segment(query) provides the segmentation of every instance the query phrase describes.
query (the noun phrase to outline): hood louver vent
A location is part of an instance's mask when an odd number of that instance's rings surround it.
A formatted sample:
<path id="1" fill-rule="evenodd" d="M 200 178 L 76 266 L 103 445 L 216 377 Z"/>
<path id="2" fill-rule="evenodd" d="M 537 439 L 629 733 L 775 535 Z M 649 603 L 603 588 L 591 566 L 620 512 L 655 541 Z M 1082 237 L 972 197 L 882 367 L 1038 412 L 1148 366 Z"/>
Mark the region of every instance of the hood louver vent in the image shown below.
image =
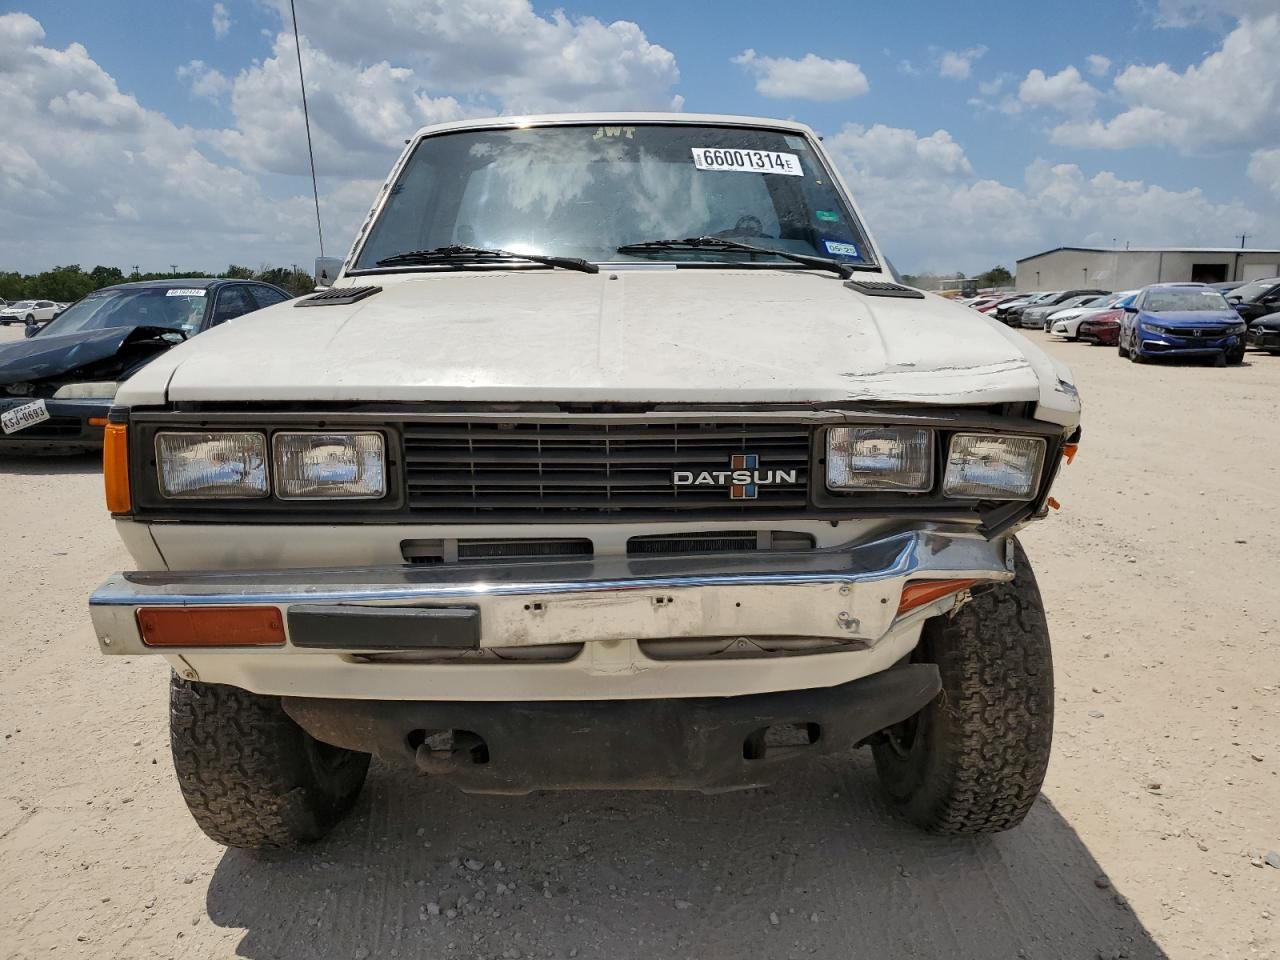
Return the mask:
<path id="1" fill-rule="evenodd" d="M 925 299 L 925 295 L 920 291 L 899 284 L 881 281 L 849 280 L 844 285 L 848 288 L 867 296 Z"/>
<path id="2" fill-rule="evenodd" d="M 358 286 L 360 287 L 331 288 L 299 300 L 293 306 L 298 307 L 311 307 L 341 305 L 354 303 L 380 292 L 383 288 L 379 286 Z"/>

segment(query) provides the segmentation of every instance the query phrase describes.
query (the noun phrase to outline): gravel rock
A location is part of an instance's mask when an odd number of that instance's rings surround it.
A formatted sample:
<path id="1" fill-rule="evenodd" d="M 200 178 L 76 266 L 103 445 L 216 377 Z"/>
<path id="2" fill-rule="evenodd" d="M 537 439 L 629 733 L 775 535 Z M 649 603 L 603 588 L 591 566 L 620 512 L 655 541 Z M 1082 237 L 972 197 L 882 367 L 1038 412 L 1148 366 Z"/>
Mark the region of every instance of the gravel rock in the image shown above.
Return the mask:
<path id="1" fill-rule="evenodd" d="M 1273 850 L 1268 852 L 1264 855 L 1263 860 L 1267 865 L 1280 870 L 1280 852 Z"/>
<path id="2" fill-rule="evenodd" d="M 1105 876 L 1099 876 L 1094 879 L 1095 886 L 1101 889 L 1107 889 L 1110 885 L 1110 880 Z"/>
<path id="3" fill-rule="evenodd" d="M 677 910 L 686 910 L 691 908 L 693 904 L 690 901 L 679 899 L 674 901 L 674 905 Z"/>

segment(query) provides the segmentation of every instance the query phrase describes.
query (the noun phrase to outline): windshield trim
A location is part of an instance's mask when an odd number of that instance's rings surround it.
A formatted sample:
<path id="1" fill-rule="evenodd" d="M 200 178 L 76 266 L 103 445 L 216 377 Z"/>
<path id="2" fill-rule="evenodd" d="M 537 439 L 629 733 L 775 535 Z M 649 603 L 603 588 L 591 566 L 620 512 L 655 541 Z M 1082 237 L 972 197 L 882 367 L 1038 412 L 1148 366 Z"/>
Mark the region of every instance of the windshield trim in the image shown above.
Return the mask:
<path id="1" fill-rule="evenodd" d="M 420 133 L 409 141 L 381 187 L 373 207 L 360 228 L 349 252 L 339 278 L 369 275 L 386 272 L 387 268 L 370 267 L 359 269 L 353 268 L 363 255 L 374 225 L 379 221 L 392 194 L 392 186 L 399 181 L 406 167 L 418 149 L 428 140 L 472 131 L 530 129 L 545 127 L 591 126 L 614 122 L 612 118 L 590 118 L 572 115 L 530 121 L 520 118 L 506 118 L 498 122 L 452 127 Z M 863 215 L 839 173 L 831 166 L 819 142 L 806 131 L 784 122 L 771 123 L 766 120 L 748 122 L 743 118 L 714 120 L 702 118 L 641 119 L 629 117 L 618 121 L 619 125 L 657 127 L 714 127 L 749 130 L 764 130 L 802 137 L 809 142 L 812 155 L 823 170 L 840 198 L 854 215 L 867 246 L 869 255 L 859 267 L 888 274 L 888 269 Z M 394 272 L 426 272 L 421 265 L 406 271 L 393 267 Z M 602 266 L 611 262 L 604 260 L 588 260 Z M 655 259 L 654 263 L 688 263 Z M 780 265 L 765 264 L 772 268 Z"/>

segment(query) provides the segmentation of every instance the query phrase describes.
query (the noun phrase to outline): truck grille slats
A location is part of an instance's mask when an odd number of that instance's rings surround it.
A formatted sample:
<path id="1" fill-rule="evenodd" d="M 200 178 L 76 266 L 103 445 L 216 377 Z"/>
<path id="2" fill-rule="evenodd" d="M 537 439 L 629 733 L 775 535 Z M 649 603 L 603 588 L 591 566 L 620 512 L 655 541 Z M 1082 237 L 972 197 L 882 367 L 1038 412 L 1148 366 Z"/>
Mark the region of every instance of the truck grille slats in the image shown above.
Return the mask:
<path id="1" fill-rule="evenodd" d="M 674 514 L 697 510 L 731 515 L 766 510 L 802 513 L 807 506 L 810 428 L 798 424 L 711 423 L 556 424 L 463 422 L 405 425 L 403 450 L 408 506 L 417 515 L 465 513 L 506 518 L 517 515 Z M 674 486 L 673 471 L 729 471 L 734 454 L 757 455 L 759 471 L 796 471 L 795 483 L 755 486 L 755 498 L 732 499 L 729 486 Z"/>

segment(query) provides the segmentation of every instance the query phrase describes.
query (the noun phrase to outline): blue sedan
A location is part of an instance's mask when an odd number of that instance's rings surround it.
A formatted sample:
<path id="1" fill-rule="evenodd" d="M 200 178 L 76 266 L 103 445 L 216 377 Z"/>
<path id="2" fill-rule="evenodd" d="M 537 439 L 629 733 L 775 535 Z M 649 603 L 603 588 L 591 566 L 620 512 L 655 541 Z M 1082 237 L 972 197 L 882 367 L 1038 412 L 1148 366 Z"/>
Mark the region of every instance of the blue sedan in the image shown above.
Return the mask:
<path id="1" fill-rule="evenodd" d="M 1220 364 L 1240 364 L 1244 358 L 1246 325 L 1220 292 L 1204 284 L 1155 284 L 1142 290 L 1132 304 L 1125 307 L 1118 340 L 1119 355 L 1137 363 L 1158 357 L 1175 356 L 1213 359 Z"/>

